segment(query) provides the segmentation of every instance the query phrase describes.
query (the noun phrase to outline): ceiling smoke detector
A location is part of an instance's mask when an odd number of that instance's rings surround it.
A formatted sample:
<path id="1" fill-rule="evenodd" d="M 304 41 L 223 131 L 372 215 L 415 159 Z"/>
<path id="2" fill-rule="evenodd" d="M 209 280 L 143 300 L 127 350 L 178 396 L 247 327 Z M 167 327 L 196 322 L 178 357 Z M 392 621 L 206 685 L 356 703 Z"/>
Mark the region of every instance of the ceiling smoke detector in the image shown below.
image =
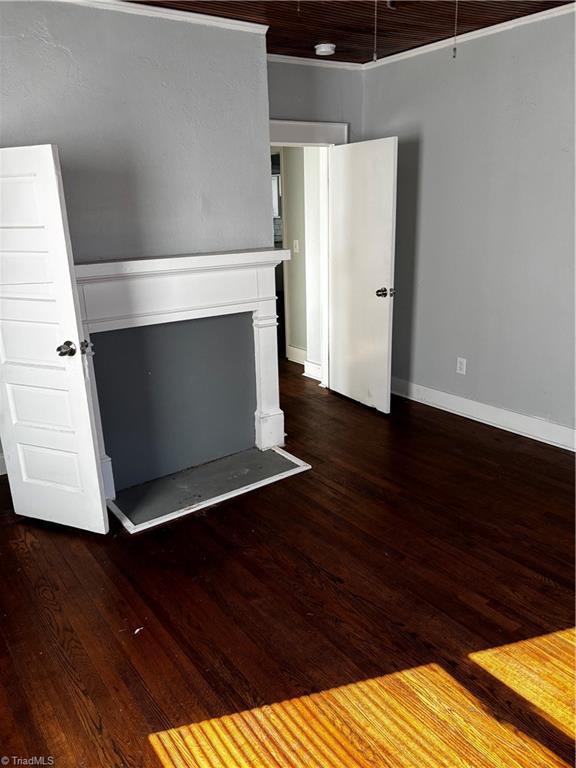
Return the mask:
<path id="1" fill-rule="evenodd" d="M 334 54 L 336 48 L 335 44 L 331 43 L 319 43 L 314 46 L 315 50 L 317 56 L 330 56 Z"/>

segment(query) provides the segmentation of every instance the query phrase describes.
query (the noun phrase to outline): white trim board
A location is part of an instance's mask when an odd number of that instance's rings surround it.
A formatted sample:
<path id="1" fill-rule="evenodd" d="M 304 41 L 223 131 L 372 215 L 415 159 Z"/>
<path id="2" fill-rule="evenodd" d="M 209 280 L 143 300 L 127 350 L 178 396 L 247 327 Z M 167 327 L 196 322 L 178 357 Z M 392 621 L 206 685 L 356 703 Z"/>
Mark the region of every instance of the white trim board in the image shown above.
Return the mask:
<path id="1" fill-rule="evenodd" d="M 320 364 L 306 360 L 304 364 L 304 371 L 302 375 L 320 382 L 322 379 L 322 367 Z"/>
<path id="2" fill-rule="evenodd" d="M 268 25 L 215 16 L 201 14 L 154 6 L 143 6 L 129 0 L 0 0 L 0 3 L 11 2 L 40 2 L 70 4 L 101 10 L 105 10 L 195 24 L 265 35 L 268 29 Z M 431 44 L 373 61 L 361 63 L 323 60 L 274 54 L 268 54 L 268 61 L 272 62 L 350 70 L 367 70 L 415 56 L 453 46 L 453 36 Z M 458 44 L 539 21 L 575 12 L 575 5 L 565 5 L 525 16 L 457 36 Z"/>
<path id="3" fill-rule="evenodd" d="M 323 67 L 327 67 L 331 69 L 358 70 L 362 69 L 364 65 L 361 63 L 331 60 L 316 58 L 318 59 L 277 54 L 267 54 L 267 60 L 271 63 L 294 64 L 306 66 Z"/>
<path id="4" fill-rule="evenodd" d="M 269 119 L 270 143 L 271 147 L 292 147 L 325 146 L 344 144 L 348 143 L 348 123 L 335 122 L 306 121 Z"/>
<path id="5" fill-rule="evenodd" d="M 305 365 L 306 361 L 307 351 L 303 349 L 294 346 L 286 345 L 286 356 L 289 361 L 302 365 Z"/>
<path id="6" fill-rule="evenodd" d="M 114 501 L 107 501 L 108 507 L 131 535 L 174 520 L 205 508 L 210 507 L 248 492 L 265 486 L 311 469 L 311 465 L 280 448 L 274 446 L 272 450 L 295 464 L 294 468 L 285 471 L 267 478 L 196 504 L 167 514 L 150 521 L 136 525 L 121 511 Z"/>
<path id="7" fill-rule="evenodd" d="M 222 28 L 230 30 L 248 32 L 261 35 L 265 35 L 268 29 L 266 25 L 221 17 L 189 12 L 168 8 L 140 5 L 129 0 L 0 0 L 0 3 L 9 2 L 44 2 L 76 5 L 101 10 L 105 10 L 150 17 L 161 18 L 161 19 Z"/>
<path id="8" fill-rule="evenodd" d="M 3 475 L 7 474 L 5 461 L 3 455 L 0 451 L 0 476 Z"/>
<path id="9" fill-rule="evenodd" d="M 232 269 L 248 269 L 269 266 L 291 258 L 289 249 L 258 248 L 231 251 L 152 257 L 145 257 L 122 260 L 88 262 L 75 265 L 75 272 L 78 283 L 86 284 L 94 282 L 117 281 L 125 278 L 144 277 L 171 274 L 183 274 L 197 272 L 219 272 Z"/>
<path id="10" fill-rule="evenodd" d="M 544 419 L 493 406 L 393 377 L 392 382 L 392 392 L 397 395 L 452 413 L 539 441 L 573 451 L 575 450 L 576 430 Z"/>
<path id="11" fill-rule="evenodd" d="M 539 12 L 463 34 L 457 36 L 457 45 L 479 39 L 529 24 L 568 14 L 574 14 L 575 5 L 566 5 Z M 362 69 L 366 71 L 388 64 L 394 63 L 417 56 L 453 47 L 455 42 L 453 36 L 436 42 L 380 59 L 375 62 L 371 61 L 362 65 Z"/>
<path id="12" fill-rule="evenodd" d="M 90 341 L 90 334 L 95 332 L 246 312 L 252 313 L 257 406 L 255 417 L 256 444 L 261 451 L 284 443 L 284 417 L 279 406 L 275 267 L 290 256 L 289 250 L 269 248 L 197 255 L 189 254 L 160 258 L 146 258 L 80 264 L 75 266 L 85 339 Z M 102 435 L 98 441 L 104 446 Z"/>
<path id="13" fill-rule="evenodd" d="M 451 36 L 439 41 L 385 57 L 377 60 L 361 63 L 321 60 L 269 54 L 267 60 L 271 62 L 338 69 L 342 69 L 366 71 L 414 57 L 440 50 L 453 47 L 455 39 Z M 575 13 L 576 5 L 571 4 L 553 8 L 463 34 L 457 36 L 457 45 L 516 28 L 522 26 L 556 17 Z"/>

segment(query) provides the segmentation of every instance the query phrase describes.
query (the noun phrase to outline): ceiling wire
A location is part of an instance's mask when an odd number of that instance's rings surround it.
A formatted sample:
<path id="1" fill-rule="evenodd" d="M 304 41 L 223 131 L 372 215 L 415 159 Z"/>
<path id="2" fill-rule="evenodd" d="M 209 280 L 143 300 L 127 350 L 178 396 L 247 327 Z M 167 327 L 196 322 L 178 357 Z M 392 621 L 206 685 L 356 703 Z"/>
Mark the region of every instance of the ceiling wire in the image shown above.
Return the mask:
<path id="1" fill-rule="evenodd" d="M 373 62 L 377 61 L 377 35 L 378 13 L 378 0 L 374 0 L 374 33 L 373 56 Z"/>
<path id="2" fill-rule="evenodd" d="M 454 39 L 452 53 L 452 58 L 455 59 L 457 55 L 457 36 L 458 14 L 458 0 L 455 0 L 455 4 L 454 27 Z"/>

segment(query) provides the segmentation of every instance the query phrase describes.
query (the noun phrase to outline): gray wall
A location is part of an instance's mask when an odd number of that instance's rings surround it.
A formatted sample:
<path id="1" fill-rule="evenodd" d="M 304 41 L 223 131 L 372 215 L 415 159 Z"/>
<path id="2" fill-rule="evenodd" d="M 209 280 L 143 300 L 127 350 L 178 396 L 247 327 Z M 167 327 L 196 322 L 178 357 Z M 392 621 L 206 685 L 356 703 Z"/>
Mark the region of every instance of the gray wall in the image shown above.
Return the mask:
<path id="1" fill-rule="evenodd" d="M 72 243 L 76 262 L 272 246 L 272 225 L 265 39 L 260 35 L 57 3 L 1 2 L 0 7 L 0 143 L 4 146 L 43 143 L 59 145 Z M 253 335 L 241 316 L 173 324 L 168 335 L 165 327 L 95 335 L 98 382 L 107 447 L 119 487 L 240 450 L 254 444 L 254 370 Z M 134 397 L 127 397 L 125 383 L 130 382 Z"/>
<path id="2" fill-rule="evenodd" d="M 574 420 L 574 19 L 563 15 L 460 44 L 456 61 L 448 48 L 361 72 L 274 63 L 269 64 L 270 114 L 273 118 L 351 122 L 353 141 L 399 135 L 399 148 L 393 376 L 425 386 L 572 427 Z M 467 376 L 456 375 L 456 356 L 467 357 Z"/>
<path id="3" fill-rule="evenodd" d="M 93 335 L 96 353 L 94 360 L 106 448 L 112 462 L 117 490 L 253 447 L 255 442 L 256 386 L 251 312 L 243 314 L 102 332 Z M 179 386 L 174 386 L 175 376 Z"/>
<path id="4" fill-rule="evenodd" d="M 271 119 L 304 120 L 348 123 L 350 127 L 350 141 L 360 140 L 362 136 L 362 73 L 358 71 L 285 63 L 268 62 L 268 83 Z"/>
<path id="5" fill-rule="evenodd" d="M 572 18 L 562 17 L 531 24 L 462 44 L 454 61 L 448 48 L 365 72 L 365 139 L 399 135 L 398 219 L 393 364 L 393 375 L 429 387 L 571 426 L 574 422 L 574 24 Z M 468 358 L 468 371 L 465 378 L 455 373 L 457 355 Z"/>
<path id="6" fill-rule="evenodd" d="M 1 2 L 0 9 L 1 44 L 0 49 L 0 143 L 4 146 L 54 142 L 60 149 L 72 242 L 76 261 L 260 247 L 272 245 L 265 38 L 261 35 L 57 3 Z"/>

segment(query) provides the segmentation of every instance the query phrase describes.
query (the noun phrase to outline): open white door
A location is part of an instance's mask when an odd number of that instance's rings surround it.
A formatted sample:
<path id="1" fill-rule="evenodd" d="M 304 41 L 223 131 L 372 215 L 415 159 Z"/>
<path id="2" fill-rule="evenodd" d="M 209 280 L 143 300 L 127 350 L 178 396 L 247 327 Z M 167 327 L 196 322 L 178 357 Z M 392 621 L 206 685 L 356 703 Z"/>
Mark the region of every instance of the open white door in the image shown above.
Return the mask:
<path id="1" fill-rule="evenodd" d="M 83 337 L 57 149 L 49 145 L 0 149 L 0 433 L 15 510 L 19 514 L 102 533 L 109 529 L 97 444 L 93 407 L 85 356 L 81 344 Z"/>
<path id="2" fill-rule="evenodd" d="M 391 357 L 396 199 L 397 137 L 330 147 L 330 256 L 329 279 L 329 388 L 386 413 L 390 412 Z"/>

